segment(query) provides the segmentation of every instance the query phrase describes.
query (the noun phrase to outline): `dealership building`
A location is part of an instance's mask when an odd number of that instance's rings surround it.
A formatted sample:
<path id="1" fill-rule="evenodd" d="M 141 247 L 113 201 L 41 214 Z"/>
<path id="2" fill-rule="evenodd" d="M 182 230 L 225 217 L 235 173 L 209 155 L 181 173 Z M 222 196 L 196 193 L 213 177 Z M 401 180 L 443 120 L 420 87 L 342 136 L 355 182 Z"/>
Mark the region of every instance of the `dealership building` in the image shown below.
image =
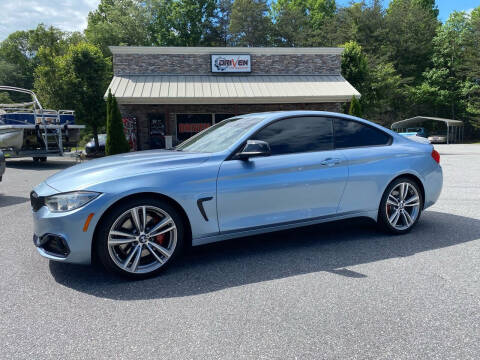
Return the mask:
<path id="1" fill-rule="evenodd" d="M 313 110 L 340 111 L 342 105 L 361 94 L 341 76 L 341 48 L 263 48 L 215 47 L 112 47 L 114 76 L 109 87 L 117 99 L 130 140 L 136 149 L 141 150 L 163 146 L 165 138 L 175 144 L 224 119 L 244 113 L 285 110 Z"/>

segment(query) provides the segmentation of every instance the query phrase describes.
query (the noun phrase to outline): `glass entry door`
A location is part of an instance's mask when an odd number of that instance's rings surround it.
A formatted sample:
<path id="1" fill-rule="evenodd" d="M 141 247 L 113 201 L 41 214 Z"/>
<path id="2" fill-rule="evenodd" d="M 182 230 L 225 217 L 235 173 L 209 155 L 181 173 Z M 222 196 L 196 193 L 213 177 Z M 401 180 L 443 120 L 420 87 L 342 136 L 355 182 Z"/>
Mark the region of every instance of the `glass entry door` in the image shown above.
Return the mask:
<path id="1" fill-rule="evenodd" d="M 164 140 L 165 132 L 165 113 L 154 113 L 149 115 L 149 143 L 150 149 L 161 149 L 165 148 L 165 138 Z"/>

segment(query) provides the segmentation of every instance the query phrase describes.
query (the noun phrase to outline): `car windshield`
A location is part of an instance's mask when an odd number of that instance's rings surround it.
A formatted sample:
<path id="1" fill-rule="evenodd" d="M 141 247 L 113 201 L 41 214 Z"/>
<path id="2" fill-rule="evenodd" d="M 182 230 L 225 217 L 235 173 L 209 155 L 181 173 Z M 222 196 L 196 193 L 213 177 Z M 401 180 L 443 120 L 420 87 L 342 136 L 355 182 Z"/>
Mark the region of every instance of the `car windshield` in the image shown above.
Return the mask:
<path id="1" fill-rule="evenodd" d="M 106 141 L 106 139 L 107 135 L 105 134 L 98 134 L 98 138 L 99 142 Z M 91 138 L 90 141 L 90 142 L 94 143 L 95 142 L 95 138 Z"/>
<path id="2" fill-rule="evenodd" d="M 207 153 L 220 152 L 225 150 L 234 144 L 253 126 L 263 119 L 263 117 L 247 116 L 249 117 L 236 117 L 224 120 L 223 121 L 212 126 L 198 134 L 178 145 L 175 149 L 179 151 L 192 152 Z"/>

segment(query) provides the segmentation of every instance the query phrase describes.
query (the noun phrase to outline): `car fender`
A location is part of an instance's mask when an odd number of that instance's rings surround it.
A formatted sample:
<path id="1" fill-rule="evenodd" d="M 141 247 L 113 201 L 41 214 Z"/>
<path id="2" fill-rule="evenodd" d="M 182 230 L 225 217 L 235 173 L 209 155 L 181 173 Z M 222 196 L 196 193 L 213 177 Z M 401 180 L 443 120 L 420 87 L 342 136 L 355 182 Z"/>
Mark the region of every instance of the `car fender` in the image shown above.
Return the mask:
<path id="1" fill-rule="evenodd" d="M 117 179 L 104 184 L 97 184 L 88 189 L 102 193 L 103 200 L 101 206 L 97 211 L 101 215 L 92 219 L 91 226 L 97 225 L 102 215 L 116 203 L 130 196 L 152 193 L 171 199 L 181 207 L 187 216 L 190 223 L 193 238 L 207 234 L 217 234 L 219 231 L 217 218 L 216 197 L 216 176 L 218 172 L 219 162 L 205 162 L 196 167 L 194 172 L 190 169 L 181 168 L 164 172 L 137 175 L 130 177 Z M 114 193 L 110 191 L 114 187 Z"/>

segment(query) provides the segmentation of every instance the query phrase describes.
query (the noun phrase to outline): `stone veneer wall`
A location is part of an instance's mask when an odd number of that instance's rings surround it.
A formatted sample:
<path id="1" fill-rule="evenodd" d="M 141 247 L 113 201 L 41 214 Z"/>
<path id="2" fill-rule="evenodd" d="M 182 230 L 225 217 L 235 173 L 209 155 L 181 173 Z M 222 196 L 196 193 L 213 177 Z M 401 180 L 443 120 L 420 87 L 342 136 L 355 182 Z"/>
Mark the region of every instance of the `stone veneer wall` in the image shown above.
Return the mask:
<path id="1" fill-rule="evenodd" d="M 166 118 L 166 135 L 173 135 L 175 140 L 176 128 L 176 114 L 187 113 L 191 114 L 198 113 L 241 114 L 259 112 L 285 110 L 311 110 L 341 112 L 341 103 L 290 103 L 288 104 L 237 104 L 230 105 L 226 104 L 218 105 L 168 105 L 120 104 L 120 109 L 123 117 L 135 117 L 137 120 L 137 131 L 139 150 L 144 150 L 149 149 L 150 125 L 148 120 L 150 114 L 165 114 Z"/>
<path id="2" fill-rule="evenodd" d="M 114 75 L 141 74 L 167 74 L 200 75 L 211 74 L 210 54 L 178 54 L 174 55 L 170 54 L 166 55 L 158 54 L 115 54 L 113 57 Z M 273 75 L 282 74 L 288 74 L 292 75 L 299 74 L 340 74 L 341 68 L 341 55 L 329 54 L 301 54 L 273 55 L 251 54 L 251 74 L 269 74 Z M 217 76 L 222 76 L 223 74 L 214 73 Z M 249 74 L 241 74 L 245 77 Z"/>

